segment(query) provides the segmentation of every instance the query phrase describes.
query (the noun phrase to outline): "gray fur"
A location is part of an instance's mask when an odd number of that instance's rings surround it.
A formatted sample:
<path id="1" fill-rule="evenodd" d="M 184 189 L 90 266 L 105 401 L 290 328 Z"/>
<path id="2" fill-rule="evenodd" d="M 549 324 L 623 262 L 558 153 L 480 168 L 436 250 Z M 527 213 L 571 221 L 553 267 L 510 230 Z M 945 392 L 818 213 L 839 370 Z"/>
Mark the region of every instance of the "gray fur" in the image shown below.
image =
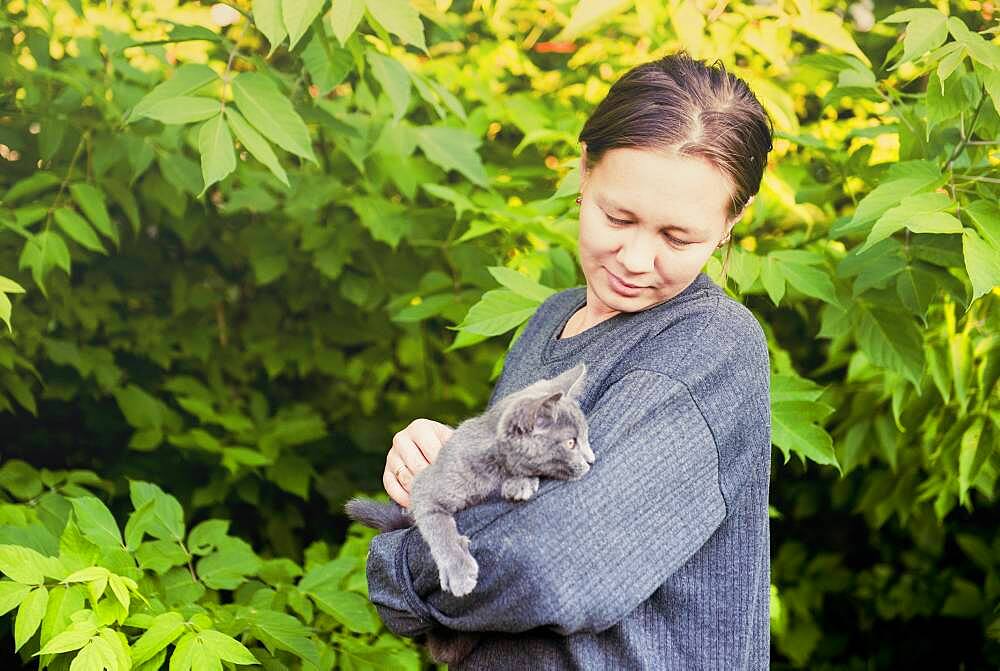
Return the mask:
<path id="1" fill-rule="evenodd" d="M 367 525 L 386 531 L 416 524 L 427 544 L 438 568 L 442 589 L 460 597 L 470 593 L 476 585 L 479 566 L 469 550 L 470 538 L 459 533 L 453 515 L 458 511 L 486 500 L 496 493 L 511 501 L 526 501 L 537 492 L 540 477 L 574 481 L 587 473 L 595 458 L 589 445 L 586 418 L 579 406 L 586 370 L 585 364 L 581 364 L 553 378 L 540 380 L 499 400 L 483 414 L 465 420 L 459 424 L 432 464 L 413 477 L 410 494 L 411 504 L 408 511 L 394 503 L 386 504 L 354 498 L 345 507 L 348 516 Z M 439 662 L 455 663 L 459 659 L 443 659 L 439 657 L 464 657 L 479 637 L 449 631 L 446 636 L 428 635 L 430 651 Z"/>

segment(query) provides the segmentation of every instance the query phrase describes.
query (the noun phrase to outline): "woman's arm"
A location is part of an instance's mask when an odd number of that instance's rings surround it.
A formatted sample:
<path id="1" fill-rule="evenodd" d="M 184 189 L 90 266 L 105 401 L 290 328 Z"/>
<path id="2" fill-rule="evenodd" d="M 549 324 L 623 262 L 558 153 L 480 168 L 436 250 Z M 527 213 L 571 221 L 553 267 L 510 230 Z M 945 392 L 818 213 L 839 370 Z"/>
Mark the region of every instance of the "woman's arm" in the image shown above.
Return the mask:
<path id="1" fill-rule="evenodd" d="M 658 372 L 635 370 L 610 386 L 588 415 L 590 443 L 598 459 L 589 473 L 577 482 L 545 481 L 534 498 L 521 503 L 488 503 L 460 512 L 456 517 L 460 531 L 471 537 L 471 551 L 479 564 L 479 580 L 473 593 L 459 598 L 440 590 L 438 572 L 417 528 L 379 535 L 373 540 L 367 565 L 370 597 L 388 627 L 398 635 L 415 636 L 430 629 L 435 621 L 454 630 L 519 632 L 547 625 L 562 634 L 602 630 L 616 623 L 643 602 L 702 546 L 724 520 L 726 509 L 720 488 L 718 450 L 708 425 L 685 385 Z"/>

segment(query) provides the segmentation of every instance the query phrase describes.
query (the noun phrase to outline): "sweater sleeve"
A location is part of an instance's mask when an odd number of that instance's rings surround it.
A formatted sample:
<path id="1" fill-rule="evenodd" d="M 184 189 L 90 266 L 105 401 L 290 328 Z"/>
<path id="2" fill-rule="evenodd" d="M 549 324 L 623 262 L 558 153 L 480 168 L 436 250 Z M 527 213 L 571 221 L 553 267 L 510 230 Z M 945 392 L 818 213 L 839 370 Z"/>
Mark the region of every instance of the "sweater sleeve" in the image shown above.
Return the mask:
<path id="1" fill-rule="evenodd" d="M 598 632 L 613 625 L 642 603 L 703 545 L 723 521 L 727 509 L 720 489 L 718 450 L 710 429 L 686 385 L 658 372 L 635 369 L 607 389 L 588 414 L 589 438 L 596 460 L 590 471 L 578 481 L 544 480 L 535 497 L 523 502 L 488 502 L 457 513 L 458 530 L 471 538 L 470 550 L 479 564 L 478 582 L 473 592 L 460 598 L 440 590 L 438 571 L 417 528 L 379 534 L 372 542 L 367 565 L 370 598 L 388 628 L 399 635 L 416 636 L 439 624 L 453 630 L 519 632 L 543 626 L 565 635 L 577 632 Z"/>

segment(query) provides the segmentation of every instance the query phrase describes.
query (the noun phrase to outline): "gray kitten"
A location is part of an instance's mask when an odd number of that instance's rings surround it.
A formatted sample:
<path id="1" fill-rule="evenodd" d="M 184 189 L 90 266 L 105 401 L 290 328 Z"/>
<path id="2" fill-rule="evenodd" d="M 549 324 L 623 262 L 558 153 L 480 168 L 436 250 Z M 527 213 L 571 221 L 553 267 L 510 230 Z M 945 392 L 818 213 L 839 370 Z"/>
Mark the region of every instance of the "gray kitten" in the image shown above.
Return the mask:
<path id="1" fill-rule="evenodd" d="M 498 491 L 506 499 L 514 501 L 528 500 L 537 492 L 540 477 L 576 481 L 588 471 L 595 458 L 589 445 L 586 419 L 579 405 L 586 370 L 585 363 L 580 364 L 553 378 L 540 380 L 499 400 L 484 413 L 460 423 L 432 464 L 416 475 L 411 485 L 411 503 L 409 511 L 396 504 L 354 498 L 344 506 L 349 517 L 384 532 L 416 525 L 427 544 L 438 569 L 442 589 L 460 597 L 470 593 L 477 583 L 478 564 L 469 551 L 470 538 L 458 533 L 454 513 L 487 499 Z M 470 651 L 479 638 L 474 634 L 441 630 L 428 635 L 428 645 L 436 661 L 454 663 Z"/>

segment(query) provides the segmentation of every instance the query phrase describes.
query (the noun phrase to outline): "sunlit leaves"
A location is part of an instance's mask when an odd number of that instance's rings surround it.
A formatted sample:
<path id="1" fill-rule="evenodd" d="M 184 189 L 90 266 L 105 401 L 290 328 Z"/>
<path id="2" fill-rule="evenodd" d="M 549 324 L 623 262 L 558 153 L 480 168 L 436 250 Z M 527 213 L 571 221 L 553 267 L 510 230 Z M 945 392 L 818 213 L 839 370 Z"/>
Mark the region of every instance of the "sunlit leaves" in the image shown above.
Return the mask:
<path id="1" fill-rule="evenodd" d="M 334 0 L 329 15 L 330 24 L 334 33 L 341 45 L 345 45 L 348 39 L 356 30 L 365 11 L 365 0 Z"/>
<path id="2" fill-rule="evenodd" d="M 238 112 L 231 108 L 227 108 L 225 114 L 230 128 L 235 136 L 251 155 L 262 163 L 274 174 L 277 179 L 287 186 L 290 186 L 287 175 L 270 145 Z"/>
<path id="3" fill-rule="evenodd" d="M 204 186 L 202 193 L 211 185 L 223 179 L 236 169 L 236 159 L 231 135 L 223 113 L 219 114 L 203 124 L 200 129 L 198 136 L 198 140 Z"/>
<path id="4" fill-rule="evenodd" d="M 261 134 L 288 151 L 316 163 L 308 130 L 301 118 L 295 111 L 290 101 L 280 92 L 275 84 L 263 74 L 243 72 L 237 75 L 232 82 L 234 100 L 241 113 Z"/>
<path id="5" fill-rule="evenodd" d="M 252 7 L 252 12 L 254 23 L 259 30 L 264 34 L 270 45 L 270 52 L 272 55 L 274 51 L 286 37 L 287 33 L 282 14 L 282 0 L 253 0 Z"/>
<path id="6" fill-rule="evenodd" d="M 20 293 L 24 293 L 24 288 L 16 282 L 4 276 L 0 276 L 0 318 L 6 325 L 9 332 L 13 332 L 11 321 L 11 312 L 12 306 L 8 294 Z"/>
<path id="7" fill-rule="evenodd" d="M 220 101 L 205 97 L 189 96 L 180 96 L 154 102 L 145 108 L 142 115 L 156 120 L 166 124 L 184 124 L 204 120 L 216 115 L 221 111 Z"/>
<path id="8" fill-rule="evenodd" d="M 398 61 L 383 55 L 372 49 L 368 49 L 366 55 L 373 73 L 392 103 L 394 111 L 394 120 L 398 121 L 405 115 L 410 99 L 411 83 L 405 67 Z"/>
<path id="9" fill-rule="evenodd" d="M 188 96 L 219 80 L 217 73 L 206 65 L 200 64 L 187 63 L 178 67 L 172 77 L 164 81 L 143 97 L 132 110 L 128 118 L 131 121 L 147 116 L 147 112 L 164 101 Z"/>
<path id="10" fill-rule="evenodd" d="M 455 169 L 479 186 L 486 187 L 488 183 L 488 178 L 480 158 L 476 150 L 482 142 L 470 133 L 462 129 L 442 126 L 425 126 L 417 129 L 417 142 L 428 159 L 447 170 Z"/>
<path id="11" fill-rule="evenodd" d="M 282 0 L 281 4 L 283 21 L 289 37 L 289 50 L 293 49 L 308 29 L 325 4 L 327 0 Z"/>
<path id="12" fill-rule="evenodd" d="M 883 23 L 908 22 L 904 36 L 904 52 L 897 62 L 889 69 L 894 69 L 900 65 L 915 59 L 940 46 L 948 36 L 947 17 L 935 8 L 913 8 L 894 13 L 882 19 Z"/>
<path id="13" fill-rule="evenodd" d="M 1000 285 L 1000 249 L 984 241 L 972 228 L 961 229 L 965 266 L 973 285 L 973 301 L 996 287 Z"/>
<path id="14" fill-rule="evenodd" d="M 426 45 L 423 30 L 423 26 L 416 8 L 411 4 L 410 0 L 366 0 L 365 5 L 368 11 L 377 22 L 388 32 L 396 35 L 406 44 L 411 44 L 426 52 Z M 348 14 L 349 19 L 354 14 Z M 351 8 L 344 11 L 351 12 Z"/>

